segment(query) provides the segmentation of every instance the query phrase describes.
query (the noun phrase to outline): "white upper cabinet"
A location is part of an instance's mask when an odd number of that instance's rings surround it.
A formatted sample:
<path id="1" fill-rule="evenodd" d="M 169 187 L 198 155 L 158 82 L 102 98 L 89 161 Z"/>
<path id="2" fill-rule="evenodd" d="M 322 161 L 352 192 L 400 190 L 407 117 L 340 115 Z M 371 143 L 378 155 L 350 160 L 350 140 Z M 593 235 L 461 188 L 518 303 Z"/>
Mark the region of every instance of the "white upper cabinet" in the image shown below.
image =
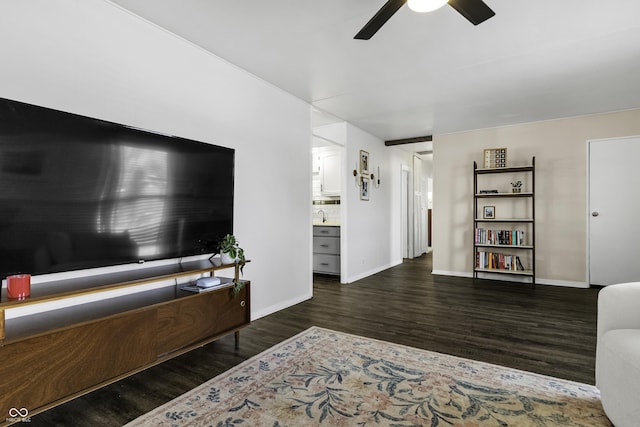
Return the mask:
<path id="1" fill-rule="evenodd" d="M 321 187 L 321 194 L 324 196 L 340 196 L 341 190 L 341 158 L 339 149 L 320 153 L 319 164 Z"/>

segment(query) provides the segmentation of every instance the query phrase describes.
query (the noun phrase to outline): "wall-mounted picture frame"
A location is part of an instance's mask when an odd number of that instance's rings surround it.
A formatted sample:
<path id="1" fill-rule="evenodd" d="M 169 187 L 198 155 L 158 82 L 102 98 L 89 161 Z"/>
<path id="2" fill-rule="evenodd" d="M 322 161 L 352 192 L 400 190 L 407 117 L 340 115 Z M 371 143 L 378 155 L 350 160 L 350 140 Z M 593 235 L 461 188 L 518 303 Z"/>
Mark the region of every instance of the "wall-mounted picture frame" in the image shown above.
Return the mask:
<path id="1" fill-rule="evenodd" d="M 370 178 L 366 177 L 361 177 L 360 194 L 360 200 L 363 200 L 368 201 L 369 199 L 369 192 Z"/>
<path id="2" fill-rule="evenodd" d="M 495 219 L 495 206 L 484 206 L 483 209 L 483 218 L 486 219 Z"/>
<path id="3" fill-rule="evenodd" d="M 368 175 L 369 173 L 369 155 L 368 151 L 360 150 L 360 174 L 363 175 Z"/>

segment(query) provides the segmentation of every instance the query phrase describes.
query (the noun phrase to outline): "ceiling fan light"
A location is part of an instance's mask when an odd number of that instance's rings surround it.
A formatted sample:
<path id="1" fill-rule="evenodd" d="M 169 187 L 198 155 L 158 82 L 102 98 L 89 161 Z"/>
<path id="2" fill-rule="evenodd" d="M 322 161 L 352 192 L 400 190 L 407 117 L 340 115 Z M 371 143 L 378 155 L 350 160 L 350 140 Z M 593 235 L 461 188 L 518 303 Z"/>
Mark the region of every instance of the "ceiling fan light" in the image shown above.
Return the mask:
<path id="1" fill-rule="evenodd" d="M 447 4 L 448 0 L 408 0 L 408 5 L 410 9 L 416 12 L 429 12 L 437 9 Z"/>

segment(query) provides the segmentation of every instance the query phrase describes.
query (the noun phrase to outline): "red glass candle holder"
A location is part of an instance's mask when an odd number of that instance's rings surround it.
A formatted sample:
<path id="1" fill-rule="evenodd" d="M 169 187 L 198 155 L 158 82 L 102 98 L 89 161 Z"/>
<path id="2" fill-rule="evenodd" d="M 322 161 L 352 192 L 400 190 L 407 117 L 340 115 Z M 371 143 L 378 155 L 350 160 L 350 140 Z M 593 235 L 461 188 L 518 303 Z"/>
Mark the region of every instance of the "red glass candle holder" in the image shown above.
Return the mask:
<path id="1" fill-rule="evenodd" d="M 7 277 L 7 294 L 8 298 L 15 299 L 22 299 L 26 298 L 30 296 L 30 282 L 31 276 L 28 274 L 20 274 L 16 275 L 12 275 Z"/>

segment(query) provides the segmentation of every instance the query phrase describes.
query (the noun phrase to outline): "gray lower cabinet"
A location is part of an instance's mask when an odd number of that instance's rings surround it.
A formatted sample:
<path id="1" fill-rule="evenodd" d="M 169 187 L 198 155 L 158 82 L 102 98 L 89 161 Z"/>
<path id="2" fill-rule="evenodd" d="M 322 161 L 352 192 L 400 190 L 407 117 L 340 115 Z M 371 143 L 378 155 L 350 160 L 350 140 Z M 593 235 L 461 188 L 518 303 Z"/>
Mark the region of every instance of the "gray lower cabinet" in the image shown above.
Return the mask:
<path id="1" fill-rule="evenodd" d="M 340 275 L 340 226 L 313 226 L 313 271 L 317 273 Z"/>

